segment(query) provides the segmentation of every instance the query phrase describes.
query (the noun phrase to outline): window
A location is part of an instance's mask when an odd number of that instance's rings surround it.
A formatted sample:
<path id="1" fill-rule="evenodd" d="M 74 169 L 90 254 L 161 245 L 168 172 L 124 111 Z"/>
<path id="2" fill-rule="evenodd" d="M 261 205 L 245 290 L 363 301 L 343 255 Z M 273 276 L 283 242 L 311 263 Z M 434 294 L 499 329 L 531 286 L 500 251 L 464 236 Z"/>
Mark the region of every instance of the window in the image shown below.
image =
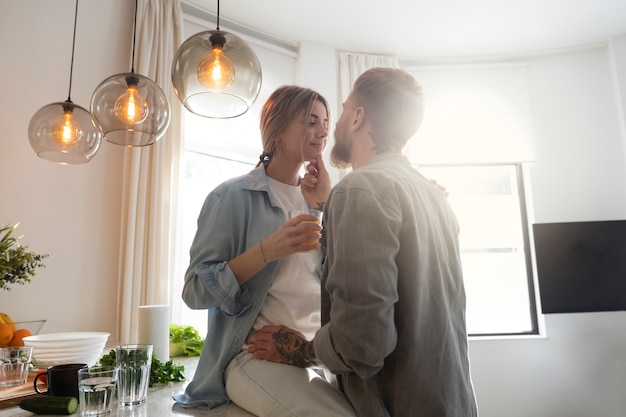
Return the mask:
<path id="1" fill-rule="evenodd" d="M 445 187 L 449 194 L 448 199 L 460 223 L 460 237 L 461 253 L 467 297 L 467 317 L 468 333 L 472 335 L 537 334 L 538 328 L 529 247 L 528 225 L 526 217 L 522 168 L 521 164 L 501 165 L 432 166 L 419 168 L 422 173 Z M 184 247 L 186 256 L 195 232 L 197 216 L 207 193 L 224 180 L 248 172 L 255 164 L 254 155 L 238 160 L 211 155 L 188 149 L 185 153 L 184 208 Z M 180 322 L 194 325 L 203 335 L 206 331 L 206 320 L 207 314 L 205 310 L 193 311 L 182 305 Z"/>
<path id="2" fill-rule="evenodd" d="M 467 318 L 468 334 L 474 335 L 536 334 L 538 329 L 529 245 L 528 225 L 526 215 L 522 169 L 521 164 L 491 165 L 438 166 L 420 167 L 422 173 L 445 187 L 449 194 L 448 199 L 457 216 L 460 226 L 460 247 L 467 298 Z"/>
<path id="3" fill-rule="evenodd" d="M 195 234 L 198 215 L 206 197 L 212 189 L 227 179 L 247 173 L 255 166 L 248 160 L 241 160 L 229 159 L 214 155 L 204 153 L 188 148 L 184 153 L 184 177 L 182 181 L 182 195 L 183 225 L 182 248 L 184 252 L 177 255 L 184 257 L 181 263 L 184 267 L 177 276 L 176 296 L 180 298 L 185 271 L 189 263 L 189 250 Z M 205 336 L 207 329 L 207 310 L 191 310 L 180 301 L 177 306 L 180 316 L 176 320 L 181 324 L 193 325 L 201 334 Z"/>
<path id="4" fill-rule="evenodd" d="M 426 100 L 426 111 L 423 123 L 415 138 L 407 145 L 406 154 L 425 176 L 435 179 L 448 189 L 450 202 L 460 223 L 460 245 L 467 299 L 467 322 L 469 335 L 517 335 L 538 334 L 538 322 L 530 247 L 527 206 L 525 198 L 523 162 L 534 160 L 532 119 L 530 110 L 528 65 L 523 62 L 507 62 L 463 65 L 416 66 L 410 70 L 423 87 Z"/>

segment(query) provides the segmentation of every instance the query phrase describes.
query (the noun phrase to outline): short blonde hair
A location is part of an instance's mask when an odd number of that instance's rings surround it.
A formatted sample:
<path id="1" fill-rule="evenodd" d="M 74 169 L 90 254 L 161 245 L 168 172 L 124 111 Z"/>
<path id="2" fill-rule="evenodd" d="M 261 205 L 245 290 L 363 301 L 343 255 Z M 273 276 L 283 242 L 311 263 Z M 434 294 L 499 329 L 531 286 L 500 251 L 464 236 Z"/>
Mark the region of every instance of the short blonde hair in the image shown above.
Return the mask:
<path id="1" fill-rule="evenodd" d="M 391 150 L 399 151 L 405 146 L 407 142 L 418 130 L 422 122 L 424 110 L 424 100 L 422 88 L 415 78 L 403 70 L 394 68 L 373 68 L 360 75 L 354 84 L 352 92 L 356 100 L 356 105 L 364 108 L 366 117 L 369 117 L 372 128 L 370 134 L 376 145 L 377 153 L 383 153 Z"/>

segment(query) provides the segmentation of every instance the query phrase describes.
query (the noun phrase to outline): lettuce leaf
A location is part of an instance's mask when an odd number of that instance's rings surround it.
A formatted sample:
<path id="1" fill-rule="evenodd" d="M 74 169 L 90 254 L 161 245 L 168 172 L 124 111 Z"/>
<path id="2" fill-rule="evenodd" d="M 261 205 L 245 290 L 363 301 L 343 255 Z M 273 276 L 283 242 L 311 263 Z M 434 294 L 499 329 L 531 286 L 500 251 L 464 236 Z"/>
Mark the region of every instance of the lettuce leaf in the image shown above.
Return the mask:
<path id="1" fill-rule="evenodd" d="M 172 323 L 169 328 L 170 348 L 170 357 L 183 356 L 200 356 L 204 343 L 204 339 L 202 339 L 198 331 L 194 327 L 185 325 L 180 325 Z"/>

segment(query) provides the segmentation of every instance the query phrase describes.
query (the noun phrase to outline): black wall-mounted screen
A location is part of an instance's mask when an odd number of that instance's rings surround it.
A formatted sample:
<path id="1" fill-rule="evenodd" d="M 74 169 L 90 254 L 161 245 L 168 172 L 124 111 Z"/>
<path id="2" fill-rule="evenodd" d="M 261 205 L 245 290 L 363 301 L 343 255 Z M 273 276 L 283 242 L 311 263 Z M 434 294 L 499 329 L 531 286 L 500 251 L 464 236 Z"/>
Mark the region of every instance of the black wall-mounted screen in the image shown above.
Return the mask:
<path id="1" fill-rule="evenodd" d="M 543 313 L 570 313 L 626 310 L 626 219 L 625 220 L 603 221 L 534 224 L 533 228 L 540 298 Z"/>

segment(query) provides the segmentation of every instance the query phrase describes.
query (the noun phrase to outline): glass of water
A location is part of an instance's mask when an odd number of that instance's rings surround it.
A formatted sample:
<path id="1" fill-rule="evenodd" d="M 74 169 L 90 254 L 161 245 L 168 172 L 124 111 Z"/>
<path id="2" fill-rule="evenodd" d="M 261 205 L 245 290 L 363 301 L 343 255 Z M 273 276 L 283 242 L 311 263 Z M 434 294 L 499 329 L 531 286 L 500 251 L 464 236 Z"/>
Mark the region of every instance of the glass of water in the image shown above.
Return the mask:
<path id="1" fill-rule="evenodd" d="M 121 345 L 116 347 L 116 363 L 119 369 L 118 396 L 120 406 L 134 406 L 142 404 L 146 401 L 148 388 L 150 380 L 150 370 L 152 361 L 153 345 L 145 344 L 137 344 L 133 345 Z"/>
<path id="2" fill-rule="evenodd" d="M 8 347 L 4 348 L 0 348 L 0 387 L 7 387 L 25 384 L 27 380 L 32 353 L 32 347 Z"/>
<path id="3" fill-rule="evenodd" d="M 82 416 L 90 416 L 105 415 L 111 413 L 112 405 L 118 379 L 119 371 L 117 367 L 107 366 L 80 369 L 78 372 L 79 386 L 79 405 Z"/>

